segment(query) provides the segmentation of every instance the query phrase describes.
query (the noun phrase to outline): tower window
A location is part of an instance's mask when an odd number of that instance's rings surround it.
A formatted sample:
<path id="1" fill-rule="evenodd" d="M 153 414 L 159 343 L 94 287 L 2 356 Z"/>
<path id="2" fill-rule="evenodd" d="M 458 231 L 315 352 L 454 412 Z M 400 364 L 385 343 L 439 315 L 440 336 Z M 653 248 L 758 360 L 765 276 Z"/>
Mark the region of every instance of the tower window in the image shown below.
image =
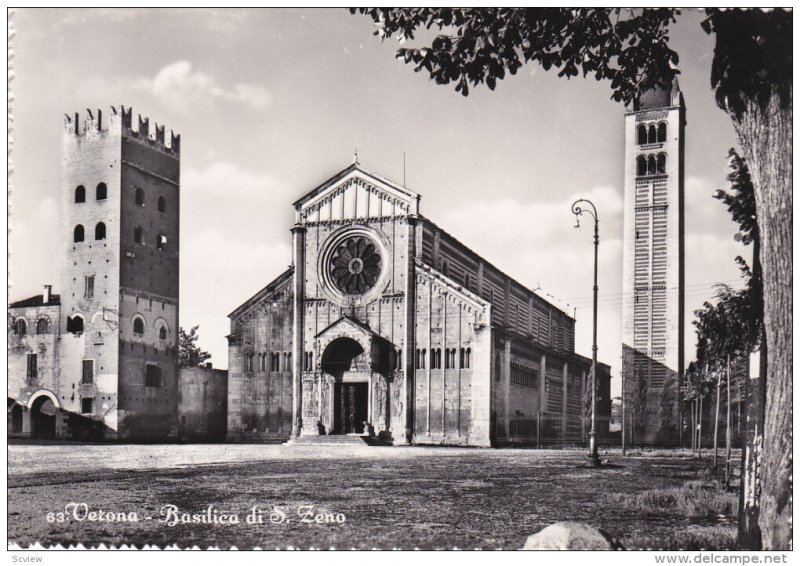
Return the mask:
<path id="1" fill-rule="evenodd" d="M 93 398 L 81 398 L 81 414 L 93 414 Z"/>
<path id="2" fill-rule="evenodd" d="M 145 205 L 145 197 L 143 189 L 141 187 L 137 187 L 135 193 L 135 204 L 143 206 Z"/>
<path id="3" fill-rule="evenodd" d="M 161 387 L 161 368 L 154 364 L 146 364 L 145 369 L 145 387 L 157 388 Z"/>
<path id="4" fill-rule="evenodd" d="M 136 226 L 134 229 L 134 240 L 135 242 L 140 244 L 144 244 L 144 232 L 141 226 Z"/>
<path id="5" fill-rule="evenodd" d="M 75 334 L 79 334 L 83 332 L 84 321 L 81 316 L 77 314 L 71 317 L 67 316 L 67 332 Z"/>
<path id="6" fill-rule="evenodd" d="M 133 320 L 133 332 L 135 335 L 142 336 L 144 333 L 144 321 L 142 317 L 138 316 Z"/>
<path id="7" fill-rule="evenodd" d="M 99 222 L 95 228 L 95 240 L 102 240 L 106 239 L 106 226 L 103 222 Z"/>
<path id="8" fill-rule="evenodd" d="M 96 190 L 96 200 L 103 200 L 107 199 L 107 187 L 105 183 L 102 182 L 97 185 Z"/>
<path id="9" fill-rule="evenodd" d="M 82 360 L 82 378 L 81 382 L 84 384 L 89 384 L 94 383 L 94 360 Z"/>
<path id="10" fill-rule="evenodd" d="M 48 319 L 44 318 L 40 318 L 37 322 L 37 334 L 45 334 L 49 333 L 49 323 Z"/>
<path id="11" fill-rule="evenodd" d="M 667 124 L 663 122 L 658 125 L 658 142 L 666 142 L 667 132 Z"/>
<path id="12" fill-rule="evenodd" d="M 38 376 L 38 354 L 27 354 L 27 378 L 30 380 L 35 380 Z"/>
<path id="13" fill-rule="evenodd" d="M 84 297 L 88 299 L 93 298 L 94 294 L 94 275 L 90 276 L 85 276 L 85 290 Z"/>
<path id="14" fill-rule="evenodd" d="M 163 196 L 159 196 L 157 203 L 157 208 L 159 212 L 165 212 L 166 206 L 166 202 L 164 197 Z"/>
<path id="15" fill-rule="evenodd" d="M 647 159 L 642 155 L 637 156 L 637 176 L 643 176 L 647 174 Z"/>
<path id="16" fill-rule="evenodd" d="M 14 324 L 14 333 L 17 335 L 22 336 L 26 335 L 27 331 L 27 324 L 24 318 L 18 318 Z"/>
<path id="17" fill-rule="evenodd" d="M 157 249 L 159 250 L 163 250 L 166 248 L 167 238 L 163 234 L 159 234 L 157 238 Z"/>
<path id="18" fill-rule="evenodd" d="M 86 199 L 86 191 L 84 185 L 79 185 L 75 190 L 75 196 L 74 203 L 84 203 Z"/>
<path id="19" fill-rule="evenodd" d="M 655 125 L 651 125 L 648 130 L 648 143 L 652 144 L 653 143 L 657 143 L 657 132 L 656 127 Z"/>
<path id="20" fill-rule="evenodd" d="M 166 327 L 162 325 L 159 329 L 159 339 L 162 340 L 166 340 L 167 338 L 167 329 Z"/>
<path id="21" fill-rule="evenodd" d="M 664 174 L 666 171 L 666 154 L 662 153 L 660 153 L 657 157 L 657 169 L 659 174 Z"/>
<path id="22" fill-rule="evenodd" d="M 74 229 L 74 237 L 73 239 L 75 243 L 82 242 L 84 241 L 84 228 L 83 226 L 79 224 Z"/>
<path id="23" fill-rule="evenodd" d="M 638 126 L 637 132 L 637 141 L 639 145 L 647 144 L 647 130 L 646 126 L 642 124 Z"/>
<path id="24" fill-rule="evenodd" d="M 647 164 L 647 171 L 648 175 L 655 175 L 657 172 L 656 160 L 655 156 L 651 155 L 648 159 Z"/>

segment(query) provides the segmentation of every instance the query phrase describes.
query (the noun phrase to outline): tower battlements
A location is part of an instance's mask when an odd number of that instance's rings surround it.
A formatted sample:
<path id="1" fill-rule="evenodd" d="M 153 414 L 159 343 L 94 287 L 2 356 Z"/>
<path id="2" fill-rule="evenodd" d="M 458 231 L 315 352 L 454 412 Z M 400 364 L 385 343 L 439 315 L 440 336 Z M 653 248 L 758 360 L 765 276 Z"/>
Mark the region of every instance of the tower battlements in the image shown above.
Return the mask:
<path id="1" fill-rule="evenodd" d="M 99 109 L 95 110 L 87 109 L 82 119 L 81 114 L 77 112 L 72 115 L 65 114 L 64 127 L 65 135 L 77 137 L 89 137 L 104 133 L 123 135 L 136 139 L 168 154 L 178 156 L 180 155 L 180 136 L 170 129 L 169 144 L 167 144 L 166 130 L 164 125 L 155 124 L 151 134 L 150 118 L 137 115 L 136 126 L 134 129 L 133 112 L 131 107 L 120 106 L 119 111 L 112 105 L 110 113 L 105 114 Z"/>

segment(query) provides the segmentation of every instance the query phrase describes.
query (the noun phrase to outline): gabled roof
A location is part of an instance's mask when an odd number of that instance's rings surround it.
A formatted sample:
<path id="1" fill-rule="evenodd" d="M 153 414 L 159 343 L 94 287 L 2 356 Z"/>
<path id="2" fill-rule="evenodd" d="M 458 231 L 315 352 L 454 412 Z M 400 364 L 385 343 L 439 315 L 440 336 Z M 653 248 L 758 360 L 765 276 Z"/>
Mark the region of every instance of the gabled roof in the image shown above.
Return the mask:
<path id="1" fill-rule="evenodd" d="M 288 280 L 290 280 L 295 268 L 291 265 L 289 268 L 267 285 L 243 303 L 228 315 L 229 318 L 233 318 L 277 289 Z"/>
<path id="2" fill-rule="evenodd" d="M 362 330 L 366 333 L 385 340 L 385 339 L 374 331 L 367 325 L 348 315 L 344 315 L 315 335 L 316 338 L 324 334 L 333 328 L 342 324 L 348 323 Z"/>
<path id="3" fill-rule="evenodd" d="M 49 303 L 44 303 L 43 295 L 38 295 L 9 304 L 9 308 L 18 308 L 44 306 L 60 306 L 60 295 L 56 294 L 51 294 Z"/>
<path id="4" fill-rule="evenodd" d="M 419 199 L 419 195 L 412 191 L 393 181 L 376 174 L 364 168 L 357 161 L 340 171 L 293 203 L 293 205 L 296 209 L 301 207 L 305 203 L 323 193 L 338 182 L 355 172 L 359 174 L 363 177 L 374 181 L 400 194 L 397 195 L 412 201 Z"/>

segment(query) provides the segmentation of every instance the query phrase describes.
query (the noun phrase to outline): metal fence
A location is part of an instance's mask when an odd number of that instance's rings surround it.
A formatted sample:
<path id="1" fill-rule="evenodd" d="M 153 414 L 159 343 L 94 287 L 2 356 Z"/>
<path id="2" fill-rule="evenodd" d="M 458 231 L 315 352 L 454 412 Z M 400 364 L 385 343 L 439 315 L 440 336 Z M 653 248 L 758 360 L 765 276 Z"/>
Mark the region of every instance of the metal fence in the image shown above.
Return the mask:
<path id="1" fill-rule="evenodd" d="M 531 417 L 498 417 L 493 422 L 493 439 L 497 446 L 522 446 L 542 448 L 549 447 L 576 446 L 588 447 L 590 421 L 581 417 L 535 416 Z M 651 447 L 655 446 L 688 448 L 693 446 L 692 425 L 687 417 L 683 425 L 683 431 L 674 425 L 669 428 L 655 428 L 652 422 L 627 416 L 625 422 L 625 447 Z M 622 433 L 622 419 L 618 417 L 597 417 L 596 422 L 597 441 L 599 446 L 621 447 L 623 442 Z M 714 418 L 704 419 L 700 427 L 696 428 L 695 444 L 699 440 L 703 449 L 713 447 L 714 427 Z M 741 447 L 745 437 L 744 431 L 739 422 L 734 422 L 731 428 L 732 447 Z M 726 422 L 721 418 L 717 430 L 717 445 L 721 447 L 726 445 Z"/>

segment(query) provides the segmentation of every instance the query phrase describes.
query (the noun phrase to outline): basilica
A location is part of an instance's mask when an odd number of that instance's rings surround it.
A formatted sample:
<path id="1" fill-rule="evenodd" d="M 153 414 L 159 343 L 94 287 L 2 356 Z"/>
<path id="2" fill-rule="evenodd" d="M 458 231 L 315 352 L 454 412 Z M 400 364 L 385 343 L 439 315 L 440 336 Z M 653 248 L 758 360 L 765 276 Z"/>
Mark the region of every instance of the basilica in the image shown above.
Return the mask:
<path id="1" fill-rule="evenodd" d="M 485 446 L 496 444 L 509 418 L 545 417 L 562 440 L 582 441 L 581 417 L 586 415 L 591 360 L 574 353 L 575 319 L 504 273 L 420 213 L 420 194 L 365 169 L 356 161 L 294 202 L 293 265 L 230 314 L 227 441 L 238 442 L 299 442 L 357 436 L 390 444 L 435 444 Z M 598 414 L 610 413 L 608 364 L 597 364 Z"/>

